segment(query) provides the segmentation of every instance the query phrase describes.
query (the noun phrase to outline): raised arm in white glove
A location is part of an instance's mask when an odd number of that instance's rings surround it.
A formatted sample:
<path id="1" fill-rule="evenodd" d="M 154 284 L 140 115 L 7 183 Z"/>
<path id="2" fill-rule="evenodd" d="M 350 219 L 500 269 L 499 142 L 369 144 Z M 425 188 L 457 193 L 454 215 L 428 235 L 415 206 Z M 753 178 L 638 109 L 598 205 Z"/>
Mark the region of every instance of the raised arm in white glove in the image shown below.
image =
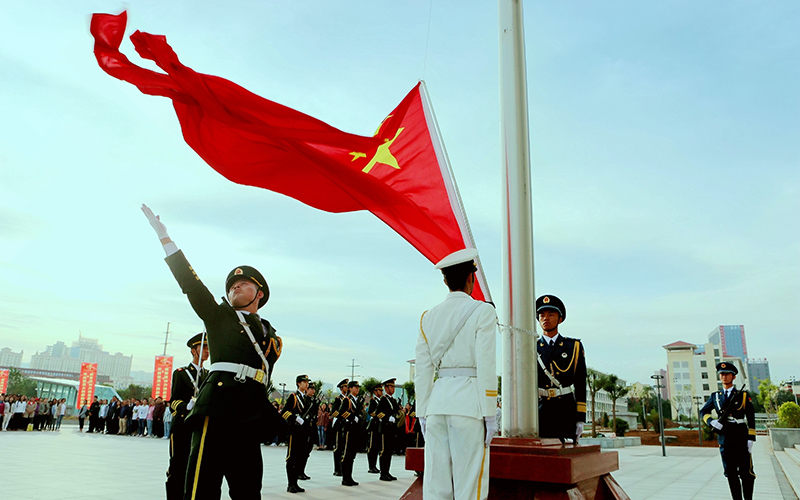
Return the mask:
<path id="1" fill-rule="evenodd" d="M 296 421 L 299 425 L 303 425 L 305 421 L 303 421 L 305 420 L 298 415 L 296 417 Z"/>
<path id="2" fill-rule="evenodd" d="M 143 204 L 141 208 L 149 222 L 156 232 L 158 237 L 162 244 L 167 256 L 170 256 L 178 251 L 177 245 L 169 238 L 165 225 L 160 220 L 160 216 L 155 215 L 150 208 Z"/>
<path id="3" fill-rule="evenodd" d="M 485 436 L 485 447 L 489 446 L 493 438 L 497 434 L 498 426 L 496 421 L 496 417 L 492 416 L 490 417 L 484 417 L 485 427 L 486 431 Z"/>
<path id="4" fill-rule="evenodd" d="M 426 438 L 426 417 L 419 417 L 418 419 L 420 424 L 420 428 L 424 438 Z"/>
<path id="5" fill-rule="evenodd" d="M 718 420 L 711 420 L 709 423 L 710 426 L 713 427 L 718 430 L 722 430 L 723 426 Z"/>
<path id="6" fill-rule="evenodd" d="M 748 449 L 748 453 L 752 454 L 752 449 L 754 445 L 755 441 L 751 440 L 748 440 L 747 445 Z"/>

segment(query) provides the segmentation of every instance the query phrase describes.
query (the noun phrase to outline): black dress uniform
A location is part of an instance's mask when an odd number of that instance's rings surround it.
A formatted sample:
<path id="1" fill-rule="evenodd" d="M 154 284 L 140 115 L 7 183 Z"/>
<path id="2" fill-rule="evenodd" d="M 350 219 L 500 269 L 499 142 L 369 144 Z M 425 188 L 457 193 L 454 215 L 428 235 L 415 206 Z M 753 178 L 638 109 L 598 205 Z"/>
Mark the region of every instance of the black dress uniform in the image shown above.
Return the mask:
<path id="1" fill-rule="evenodd" d="M 173 417 L 169 435 L 170 443 L 169 453 L 170 457 L 166 485 L 167 500 L 183 500 L 186 471 L 191 445 L 191 430 L 185 423 L 185 419 L 188 413 L 187 406 L 191 399 L 196 397 L 196 391 L 202 384 L 209 372 L 203 367 L 199 373 L 194 364 L 190 363 L 189 365 L 176 369 L 172 376 L 171 399 L 168 405 Z M 192 348 L 201 344 L 202 334 L 196 334 L 186 345 Z"/>
<path id="2" fill-rule="evenodd" d="M 343 402 L 347 395 L 348 379 L 343 379 L 337 386 L 340 390 L 344 389 L 345 392 L 337 395 L 331 406 L 331 430 L 333 433 L 334 442 L 333 453 L 334 469 L 333 476 L 342 476 L 341 467 L 343 447 L 343 427 L 344 420 L 340 418 L 340 409 Z"/>
<path id="3" fill-rule="evenodd" d="M 300 459 L 298 479 L 303 480 L 308 480 L 312 478 L 305 473 L 306 466 L 313 448 L 314 440 L 317 435 L 317 422 L 319 407 L 319 401 L 316 396 L 312 396 L 307 393 L 305 402 L 306 408 L 302 416 L 306 430 L 306 437 L 304 441 L 304 449 Z M 310 382 L 308 387 L 316 392 L 316 388 L 314 382 Z"/>
<path id="4" fill-rule="evenodd" d="M 383 388 L 380 383 L 368 388 L 373 396 L 370 400 L 367 411 L 369 418 L 367 426 L 368 446 L 367 450 L 368 466 L 368 473 L 381 473 L 377 466 L 378 458 L 381 449 L 380 420 L 377 416 L 379 403 L 384 396 L 378 397 L 374 392 Z"/>
<path id="5" fill-rule="evenodd" d="M 392 456 L 397 447 L 398 420 L 401 416 L 401 410 L 400 403 L 392 396 L 387 393 L 379 400 L 376 417 L 379 419 L 379 426 L 378 430 L 380 437 L 380 479 L 384 481 L 396 480 L 397 478 L 390 474 Z M 396 379 L 385 380 L 383 385 L 394 384 Z"/>
<path id="6" fill-rule="evenodd" d="M 209 374 L 200 390 L 193 409 L 187 416 L 186 423 L 192 427 L 192 446 L 187 470 L 184 499 L 189 500 L 220 499 L 223 476 L 227 481 L 231 497 L 239 499 L 259 499 L 263 472 L 260 444 L 281 427 L 282 421 L 268 399 L 267 386 L 273 368 L 281 353 L 282 342 L 269 322 L 253 314 L 243 315 L 254 337 L 255 345 L 249 338 L 235 311 L 226 301 L 219 305 L 179 250 L 165 259 L 182 290 L 187 295 L 193 309 L 203 321 L 206 327 L 211 365 Z M 263 276 L 256 270 L 248 266 L 241 266 L 231 271 L 226 280 L 226 291 L 238 279 L 251 279 L 265 295 L 259 300 L 259 308 L 265 304 L 269 296 L 269 290 Z M 254 376 L 214 369 L 217 362 L 238 366 Z M 238 411 L 233 408 L 247 402 L 247 411 Z M 263 353 L 269 366 L 264 366 L 256 348 Z"/>
<path id="7" fill-rule="evenodd" d="M 587 373 L 584 349 L 580 340 L 559 335 L 551 347 L 547 337 L 542 336 L 537 343 L 538 355 L 541 361 L 538 366 L 539 404 L 539 423 L 540 437 L 545 438 L 576 439 L 576 423 L 585 423 L 586 413 L 586 387 Z M 559 312 L 563 321 L 566 317 L 566 310 L 562 301 L 555 296 L 545 295 L 536 300 L 537 315 L 541 310 L 553 309 Z M 558 383 L 552 382 L 551 377 Z M 542 369 L 542 364 L 547 371 Z"/>
<path id="8" fill-rule="evenodd" d="M 719 419 L 725 408 L 730 408 L 725 419 L 718 422 L 723 425 L 721 430 L 714 428 L 718 435 L 718 440 L 723 466 L 724 474 L 727 479 L 733 500 L 741 500 L 743 494 L 745 500 L 752 500 L 753 496 L 754 482 L 756 477 L 753 469 L 752 456 L 748 449 L 748 441 L 756 441 L 754 408 L 747 391 L 740 391 L 733 387 L 730 391 L 730 395 L 726 395 L 725 389 L 716 392 L 711 395 L 701 410 L 702 420 L 711 427 L 711 421 Z M 724 361 L 716 365 L 718 373 L 731 373 L 735 375 L 739 372 L 735 366 Z M 716 419 L 712 415 L 713 410 L 716 415 Z"/>
<path id="9" fill-rule="evenodd" d="M 306 451 L 306 444 L 309 438 L 308 424 L 303 417 L 306 413 L 308 403 L 307 396 L 298 390 L 288 396 L 281 415 L 288 425 L 288 440 L 286 460 L 286 469 L 288 484 L 287 491 L 293 493 L 306 491 L 297 484 L 302 468 L 302 458 Z M 309 380 L 308 375 L 301 375 L 296 378 L 296 383 Z M 298 417 L 304 420 L 302 424 L 298 422 Z"/>
<path id="10" fill-rule="evenodd" d="M 342 445 L 342 460 L 341 464 L 342 484 L 348 486 L 355 486 L 359 484 L 353 480 L 352 472 L 356 455 L 362 446 L 362 437 L 363 429 L 361 426 L 363 406 L 361 400 L 350 393 L 342 402 L 339 409 L 339 419 L 342 419 L 343 423 L 342 435 L 340 444 Z M 359 387 L 358 381 L 350 381 L 347 387 Z"/>

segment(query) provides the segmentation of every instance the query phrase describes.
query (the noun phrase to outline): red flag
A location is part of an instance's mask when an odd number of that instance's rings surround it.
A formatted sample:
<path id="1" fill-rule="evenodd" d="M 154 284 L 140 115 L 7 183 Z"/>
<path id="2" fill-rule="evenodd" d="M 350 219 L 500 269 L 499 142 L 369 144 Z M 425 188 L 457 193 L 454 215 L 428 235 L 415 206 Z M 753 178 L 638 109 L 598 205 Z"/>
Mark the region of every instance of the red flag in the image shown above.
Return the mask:
<path id="1" fill-rule="evenodd" d="M 94 14 L 90 30 L 95 39 L 95 54 L 101 68 L 110 75 L 133 84 L 143 93 L 171 97 L 186 141 L 211 167 L 233 182 L 260 187 L 286 195 L 313 207 L 330 212 L 368 210 L 390 226 L 433 263 L 453 252 L 474 245 L 422 83 L 418 84 L 386 118 L 372 137 L 346 133 L 312 117 L 256 95 L 225 79 L 196 72 L 181 64 L 164 37 L 136 31 L 130 38 L 141 57 L 155 62 L 166 74 L 156 72 L 134 65 L 119 50 L 127 19 L 125 11 L 121 15 Z M 480 270 L 474 298 L 489 300 L 487 287 Z"/>

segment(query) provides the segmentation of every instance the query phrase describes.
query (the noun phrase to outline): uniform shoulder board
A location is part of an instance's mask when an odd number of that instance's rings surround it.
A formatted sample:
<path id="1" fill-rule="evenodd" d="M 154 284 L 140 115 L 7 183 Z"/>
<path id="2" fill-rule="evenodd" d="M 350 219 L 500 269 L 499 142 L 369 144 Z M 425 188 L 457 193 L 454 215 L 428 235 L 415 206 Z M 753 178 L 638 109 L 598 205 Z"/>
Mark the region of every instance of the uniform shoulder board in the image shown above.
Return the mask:
<path id="1" fill-rule="evenodd" d="M 490 305 L 494 308 L 496 309 L 496 304 L 495 306 L 494 302 L 490 301 L 483 301 L 486 303 Z"/>
<path id="2" fill-rule="evenodd" d="M 185 368 L 181 367 L 176 370 L 178 371 L 183 371 L 184 369 Z"/>

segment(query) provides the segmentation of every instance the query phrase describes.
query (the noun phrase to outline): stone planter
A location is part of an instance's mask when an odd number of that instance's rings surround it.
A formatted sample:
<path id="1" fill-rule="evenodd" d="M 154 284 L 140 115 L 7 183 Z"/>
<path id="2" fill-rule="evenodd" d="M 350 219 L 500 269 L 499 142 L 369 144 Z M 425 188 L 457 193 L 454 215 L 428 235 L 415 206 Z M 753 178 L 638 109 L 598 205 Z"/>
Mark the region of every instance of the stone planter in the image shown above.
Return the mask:
<path id="1" fill-rule="evenodd" d="M 772 445 L 774 451 L 782 451 L 786 448 L 791 448 L 800 443 L 800 428 L 771 428 L 769 431 L 770 438 Z"/>

